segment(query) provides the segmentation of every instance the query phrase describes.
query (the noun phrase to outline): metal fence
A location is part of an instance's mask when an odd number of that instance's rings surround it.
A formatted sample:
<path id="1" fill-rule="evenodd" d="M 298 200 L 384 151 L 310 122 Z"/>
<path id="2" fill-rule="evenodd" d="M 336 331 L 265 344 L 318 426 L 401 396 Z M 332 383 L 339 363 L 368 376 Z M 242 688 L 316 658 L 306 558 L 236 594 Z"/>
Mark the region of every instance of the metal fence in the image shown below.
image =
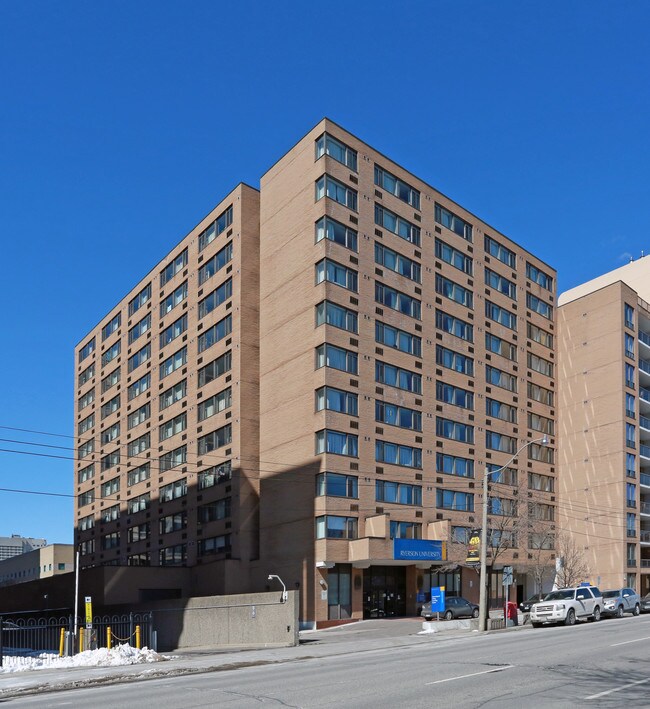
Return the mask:
<path id="1" fill-rule="evenodd" d="M 18 617 L 0 616 L 0 667 L 4 658 L 10 656 L 31 656 L 73 654 L 84 650 L 108 646 L 110 627 L 111 645 L 114 646 L 125 643 L 136 646 L 136 627 L 139 636 L 140 646 L 155 649 L 155 633 L 153 627 L 153 613 L 148 612 L 94 616 L 91 630 L 77 618 L 77 637 L 74 636 L 75 620 L 73 615 L 53 617 Z"/>

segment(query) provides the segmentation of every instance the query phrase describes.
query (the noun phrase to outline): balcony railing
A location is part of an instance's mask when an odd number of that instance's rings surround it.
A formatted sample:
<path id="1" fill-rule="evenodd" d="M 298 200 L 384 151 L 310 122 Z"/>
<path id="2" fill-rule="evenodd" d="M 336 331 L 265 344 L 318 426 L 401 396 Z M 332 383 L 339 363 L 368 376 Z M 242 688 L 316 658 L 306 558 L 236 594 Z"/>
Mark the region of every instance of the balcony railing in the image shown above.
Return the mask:
<path id="1" fill-rule="evenodd" d="M 640 341 L 649 346 L 650 346 L 650 335 L 644 332 L 640 331 L 639 331 L 638 335 Z"/>
<path id="2" fill-rule="evenodd" d="M 646 502 L 641 502 L 640 505 L 640 512 L 643 514 L 649 514 L 650 516 L 650 503 Z"/>
<path id="3" fill-rule="evenodd" d="M 644 387 L 639 387 L 639 394 L 640 398 L 646 401 L 650 401 L 650 389 L 648 389 Z"/>
<path id="4" fill-rule="evenodd" d="M 639 419 L 641 427 L 650 430 L 650 418 L 646 417 L 647 416 L 640 415 Z"/>
<path id="5" fill-rule="evenodd" d="M 640 454 L 646 458 L 650 458 L 650 446 L 642 444 L 641 444 L 639 448 L 640 450 Z"/>
<path id="6" fill-rule="evenodd" d="M 650 542 L 650 531 L 642 530 L 639 535 L 641 543 L 642 542 Z"/>
<path id="7" fill-rule="evenodd" d="M 640 476 L 640 481 L 641 485 L 647 486 L 650 487 L 650 474 L 646 473 L 641 473 Z"/>
<path id="8" fill-rule="evenodd" d="M 646 373 L 650 374 L 650 362 L 646 360 L 640 358 L 639 363 L 639 369 L 640 369 Z"/>
<path id="9" fill-rule="evenodd" d="M 643 568 L 650 568 L 650 559 L 641 559 L 640 562 L 640 566 Z"/>

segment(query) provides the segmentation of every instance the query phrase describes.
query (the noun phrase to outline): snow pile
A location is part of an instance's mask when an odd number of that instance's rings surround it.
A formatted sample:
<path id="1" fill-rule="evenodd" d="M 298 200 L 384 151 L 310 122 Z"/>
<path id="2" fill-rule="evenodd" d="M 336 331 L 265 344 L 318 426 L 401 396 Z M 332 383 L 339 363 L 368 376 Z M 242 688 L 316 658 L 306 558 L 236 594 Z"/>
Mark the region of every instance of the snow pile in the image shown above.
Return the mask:
<path id="1" fill-rule="evenodd" d="M 102 648 L 86 651 L 70 657 L 59 657 L 56 653 L 36 652 L 28 656 L 18 656 L 5 654 L 0 672 L 11 672 L 49 668 L 98 667 L 132 665 L 164 661 L 170 658 L 147 648 L 138 650 L 125 643 L 110 649 Z M 5 649 L 5 653 L 11 651 Z"/>

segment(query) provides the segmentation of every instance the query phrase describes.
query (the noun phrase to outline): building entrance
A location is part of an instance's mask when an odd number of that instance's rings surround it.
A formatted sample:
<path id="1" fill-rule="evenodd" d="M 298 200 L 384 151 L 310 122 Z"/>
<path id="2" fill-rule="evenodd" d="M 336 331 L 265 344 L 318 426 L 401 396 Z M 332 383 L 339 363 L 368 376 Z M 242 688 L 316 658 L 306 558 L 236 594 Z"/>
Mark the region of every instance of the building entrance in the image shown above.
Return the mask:
<path id="1" fill-rule="evenodd" d="M 364 570 L 363 579 L 363 618 L 375 618 L 405 616 L 406 612 L 406 567 L 400 566 L 373 566 Z"/>

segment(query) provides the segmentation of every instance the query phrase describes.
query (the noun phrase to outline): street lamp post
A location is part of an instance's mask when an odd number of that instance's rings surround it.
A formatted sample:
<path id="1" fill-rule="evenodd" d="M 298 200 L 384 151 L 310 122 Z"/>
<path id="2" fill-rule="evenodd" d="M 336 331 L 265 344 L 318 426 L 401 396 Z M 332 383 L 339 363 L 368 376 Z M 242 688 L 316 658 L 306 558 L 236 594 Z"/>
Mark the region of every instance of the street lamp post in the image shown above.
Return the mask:
<path id="1" fill-rule="evenodd" d="M 482 516 L 480 546 L 479 607 L 479 632 L 485 632 L 487 623 L 487 591 L 486 587 L 487 563 L 487 543 L 488 489 L 488 479 L 489 475 L 503 471 L 521 452 L 529 446 L 535 443 L 548 444 L 548 439 L 546 435 L 541 438 L 532 440 L 527 442 L 517 450 L 513 456 L 502 466 L 490 472 L 486 466 L 484 471 L 483 484 Z"/>

